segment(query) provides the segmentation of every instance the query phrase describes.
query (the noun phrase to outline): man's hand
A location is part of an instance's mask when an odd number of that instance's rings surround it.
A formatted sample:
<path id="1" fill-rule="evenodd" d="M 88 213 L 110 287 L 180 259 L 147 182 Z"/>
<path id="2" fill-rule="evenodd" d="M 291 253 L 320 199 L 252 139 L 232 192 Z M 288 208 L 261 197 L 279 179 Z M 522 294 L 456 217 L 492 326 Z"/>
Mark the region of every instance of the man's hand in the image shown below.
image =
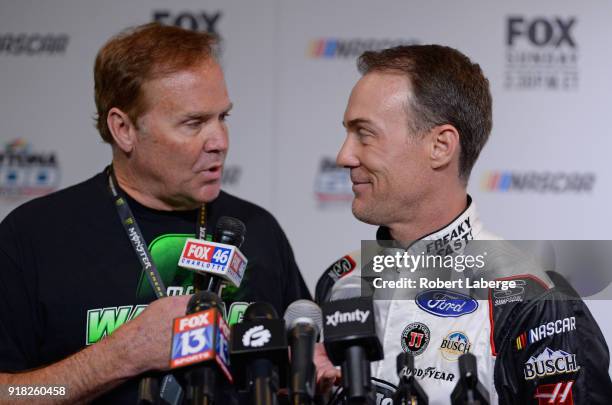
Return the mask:
<path id="1" fill-rule="evenodd" d="M 337 369 L 331 362 L 327 356 L 323 343 L 317 343 L 315 346 L 314 361 L 316 369 L 317 394 L 325 394 L 330 391 L 334 384 L 339 384 L 341 376 L 340 370 Z"/>
<path id="2" fill-rule="evenodd" d="M 166 370 L 169 366 L 171 346 L 172 326 L 175 318 L 185 315 L 186 307 L 191 295 L 185 296 L 166 297 L 152 302 L 140 315 L 117 330 L 109 339 L 122 342 L 118 345 L 123 346 L 125 363 L 130 363 L 134 368 L 130 374 L 137 375 L 150 370 Z"/>
<path id="3" fill-rule="evenodd" d="M 35 370 L 12 374 L 0 372 L 0 384 L 11 385 L 49 385 L 66 386 L 68 396 L 56 399 L 46 398 L 32 403 L 76 404 L 89 402 L 103 393 L 110 390 L 131 378 L 149 370 L 164 370 L 169 367 L 171 343 L 172 320 L 185 314 L 187 304 L 191 296 L 180 296 L 163 298 L 153 302 L 136 318 L 117 329 L 113 334 L 59 362 Z"/>

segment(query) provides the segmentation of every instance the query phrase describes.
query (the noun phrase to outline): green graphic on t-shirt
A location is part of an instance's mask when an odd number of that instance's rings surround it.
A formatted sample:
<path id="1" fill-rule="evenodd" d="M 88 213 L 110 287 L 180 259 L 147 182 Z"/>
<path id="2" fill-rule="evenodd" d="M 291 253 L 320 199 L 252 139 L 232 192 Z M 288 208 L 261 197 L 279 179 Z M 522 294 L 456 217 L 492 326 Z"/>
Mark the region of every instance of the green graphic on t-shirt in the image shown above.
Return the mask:
<path id="1" fill-rule="evenodd" d="M 167 296 L 184 295 L 193 293 L 193 278 L 194 272 L 177 266 L 187 237 L 192 239 L 195 235 L 183 234 L 168 234 L 160 236 L 151 242 L 149 248 L 154 263 L 166 288 Z M 145 309 L 148 305 L 128 305 L 124 306 L 100 308 L 87 311 L 86 344 L 90 345 L 111 334 L 124 323 L 133 319 Z M 249 302 L 237 301 L 241 299 L 239 289 L 234 286 L 225 285 L 222 291 L 222 299 L 230 306 L 228 311 L 224 304 L 222 309 L 226 320 L 230 326 L 235 323 L 240 322 Z M 156 297 L 147 277 L 142 271 L 136 290 L 136 298 L 140 301 L 153 301 Z"/>
<path id="2" fill-rule="evenodd" d="M 113 333 L 117 328 L 126 322 L 133 319 L 141 313 L 145 309 L 147 305 L 140 305 L 136 306 L 128 305 L 130 306 L 111 307 L 89 310 L 87 313 L 87 323 L 86 344 L 90 345 Z"/>
<path id="3" fill-rule="evenodd" d="M 194 238 L 194 234 L 166 234 L 158 237 L 152 241 L 149 247 L 153 261 L 167 290 L 167 296 L 190 294 L 193 293 L 193 278 L 194 272 L 177 266 L 185 243 L 188 238 Z M 155 300 L 155 294 L 145 273 L 142 272 L 137 289 L 136 295 L 138 299 Z M 233 286 L 226 285 L 223 290 L 222 297 L 224 301 L 233 301 L 239 298 L 239 289 Z M 248 268 L 245 272 L 245 279 L 248 274 Z"/>
<path id="4" fill-rule="evenodd" d="M 180 268 L 177 264 L 184 246 L 186 239 L 194 237 L 194 235 L 184 234 L 168 234 L 157 237 L 150 243 L 149 250 L 162 280 L 167 289 L 167 295 L 181 295 L 193 293 L 193 272 L 185 269 Z M 149 300 L 155 299 L 155 295 L 148 278 L 143 271 L 141 274 L 136 293 L 137 298 Z"/>
<path id="5" fill-rule="evenodd" d="M 229 326 L 241 322 L 244 314 L 249 304 L 250 303 L 244 302 L 233 302 L 230 307 L 230 308 L 225 317 L 225 318 Z"/>

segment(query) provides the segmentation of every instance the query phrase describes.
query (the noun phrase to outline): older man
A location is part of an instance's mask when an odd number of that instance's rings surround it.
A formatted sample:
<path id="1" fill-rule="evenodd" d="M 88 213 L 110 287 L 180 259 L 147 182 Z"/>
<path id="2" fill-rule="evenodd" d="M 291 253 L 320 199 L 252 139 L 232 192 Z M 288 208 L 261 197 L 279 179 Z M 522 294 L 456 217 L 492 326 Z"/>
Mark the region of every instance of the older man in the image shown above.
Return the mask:
<path id="1" fill-rule="evenodd" d="M 362 76 L 352 90 L 343 121 L 347 134 L 336 163 L 350 169 L 354 195 L 352 210 L 358 220 L 379 226 L 376 238 L 381 243 L 413 256 L 430 255 L 456 257 L 479 243 L 472 241 L 499 239 L 483 230 L 474 204 L 466 191 L 470 173 L 490 134 L 492 123 L 492 102 L 488 83 L 479 66 L 455 49 L 435 45 L 404 46 L 363 54 L 357 63 Z M 415 368 L 406 372 L 414 376 L 428 394 L 430 404 L 447 404 L 459 378 L 458 357 L 469 351 L 477 357 L 480 380 L 491 395 L 492 403 L 516 404 L 531 403 L 571 404 L 572 398 L 577 403 L 605 403 L 612 398 L 612 387 L 608 373 L 609 356 L 606 342 L 584 303 L 572 295 L 561 279 L 555 279 L 501 240 L 487 245 L 490 255 L 486 258 L 487 272 L 481 272 L 491 280 L 500 278 L 515 282 L 514 288 L 486 290 L 486 294 L 474 297 L 446 288 L 423 289 L 418 286 L 384 292 L 375 303 L 379 314 L 377 321 L 385 359 L 371 366 L 378 403 L 388 403 L 397 383 L 395 358 L 402 350 L 414 356 Z M 358 250 L 343 257 L 321 276 L 316 291 L 318 303 L 328 300 L 336 282 L 343 277 L 372 276 L 371 265 Z M 339 376 L 319 346 L 317 358 L 319 387 L 324 390 Z M 400 273 L 393 271 L 385 275 L 395 281 Z M 425 274 L 421 265 L 416 274 Z M 381 281 L 372 284 L 376 291 Z"/>
<path id="2" fill-rule="evenodd" d="M 295 262 L 290 245 L 275 218 L 260 207 L 220 191 L 223 166 L 228 149 L 228 130 L 226 121 L 232 107 L 222 71 L 213 53 L 214 40 L 210 35 L 150 23 L 114 37 L 99 50 L 94 69 L 98 129 L 103 140 L 112 146 L 112 164 L 93 178 L 62 191 L 24 204 L 5 218 L 0 227 L 0 385 L 52 385 L 66 388 L 67 396 L 55 400 L 73 403 L 99 398 L 102 403 L 136 403 L 137 376 L 150 371 L 168 369 L 172 319 L 185 313 L 188 295 L 193 289 L 193 273 L 176 267 L 186 237 L 210 235 L 219 216 L 232 216 L 244 221 L 248 231 L 242 250 L 250 260 L 242 286 L 238 290 L 226 288 L 223 293 L 229 323 L 238 321 L 250 301 L 267 301 L 281 313 L 291 301 L 310 297 Z"/>

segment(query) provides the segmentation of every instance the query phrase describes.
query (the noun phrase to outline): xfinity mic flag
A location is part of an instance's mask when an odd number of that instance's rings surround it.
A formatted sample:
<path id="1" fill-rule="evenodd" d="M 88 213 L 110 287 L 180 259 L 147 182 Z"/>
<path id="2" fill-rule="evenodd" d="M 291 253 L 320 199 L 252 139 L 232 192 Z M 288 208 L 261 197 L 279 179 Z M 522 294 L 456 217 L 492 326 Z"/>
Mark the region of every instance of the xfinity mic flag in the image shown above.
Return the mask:
<path id="1" fill-rule="evenodd" d="M 170 368 L 173 369 L 213 360 L 217 363 L 231 383 L 232 377 L 229 371 L 229 347 L 228 343 L 229 329 L 219 312 L 215 308 L 174 319 Z"/>
<path id="2" fill-rule="evenodd" d="M 247 260 L 236 246 L 190 238 L 186 241 L 177 266 L 195 271 L 199 273 L 213 275 L 231 283 L 235 286 L 239 287 L 243 278 L 247 264 Z"/>
<path id="3" fill-rule="evenodd" d="M 335 300 L 339 296 L 353 295 L 361 292 L 360 279 L 356 286 L 349 282 L 348 287 L 333 288 L 331 300 L 323 305 L 324 327 L 324 345 L 329 358 L 334 365 L 341 366 L 342 383 L 347 403 L 369 404 L 374 402 L 371 379 L 370 362 L 381 360 L 384 356 L 382 346 L 376 332 L 376 328 L 373 302 L 371 297 L 366 298 L 360 297 Z"/>
<path id="4" fill-rule="evenodd" d="M 330 359 L 334 365 L 340 365 L 345 359 L 344 349 L 350 345 L 362 345 L 366 351 L 366 357 L 371 361 L 381 360 L 382 356 L 382 348 L 376 334 L 373 301 L 369 298 L 352 298 L 328 302 L 323 306 L 325 346 Z"/>

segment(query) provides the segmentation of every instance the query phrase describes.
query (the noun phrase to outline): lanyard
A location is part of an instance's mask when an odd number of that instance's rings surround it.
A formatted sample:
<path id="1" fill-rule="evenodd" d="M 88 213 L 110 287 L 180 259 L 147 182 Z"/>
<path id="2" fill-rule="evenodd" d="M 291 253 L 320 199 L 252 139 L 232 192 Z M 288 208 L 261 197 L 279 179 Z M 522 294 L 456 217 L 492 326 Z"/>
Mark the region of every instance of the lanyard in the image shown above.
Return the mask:
<path id="1" fill-rule="evenodd" d="M 151 254 L 146 245 L 145 240 L 132 212 L 123 193 L 117 186 L 117 181 L 111 164 L 106 170 L 108 177 L 109 188 L 113 198 L 118 215 L 134 251 L 138 258 L 144 272 L 146 274 L 150 284 L 154 291 L 158 299 L 166 296 L 166 288 L 158 271 L 152 259 Z M 204 203 L 198 213 L 196 234 L 201 239 L 205 239 L 206 231 L 206 207 Z"/>

